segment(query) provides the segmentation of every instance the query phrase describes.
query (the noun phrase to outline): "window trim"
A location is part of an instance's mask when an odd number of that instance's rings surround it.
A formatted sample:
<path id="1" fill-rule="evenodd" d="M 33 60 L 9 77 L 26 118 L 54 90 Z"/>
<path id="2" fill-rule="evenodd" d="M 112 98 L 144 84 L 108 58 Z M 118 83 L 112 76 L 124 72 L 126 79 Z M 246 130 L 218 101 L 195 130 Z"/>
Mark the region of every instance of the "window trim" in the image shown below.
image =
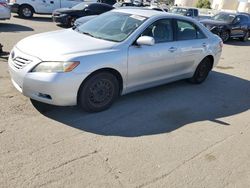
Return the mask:
<path id="1" fill-rule="evenodd" d="M 158 44 L 165 43 L 174 42 L 175 40 L 175 31 L 174 18 L 162 18 L 158 19 L 154 21 L 148 25 L 147 26 L 141 33 L 140 31 L 140 34 L 136 37 L 135 42 L 134 40 L 130 46 L 137 46 L 136 42 L 143 32 L 150 26 L 156 22 L 162 20 L 168 20 L 170 21 L 173 33 L 173 38 L 171 41 L 159 42 L 154 44 Z"/>

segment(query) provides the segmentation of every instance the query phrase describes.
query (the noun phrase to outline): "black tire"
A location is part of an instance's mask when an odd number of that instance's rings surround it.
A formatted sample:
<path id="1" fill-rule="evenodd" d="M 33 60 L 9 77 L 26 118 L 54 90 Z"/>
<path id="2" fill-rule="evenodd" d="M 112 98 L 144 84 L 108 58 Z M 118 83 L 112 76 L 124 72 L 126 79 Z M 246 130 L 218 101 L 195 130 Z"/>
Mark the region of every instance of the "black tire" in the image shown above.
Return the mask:
<path id="1" fill-rule="evenodd" d="M 24 5 L 20 6 L 20 7 L 18 11 L 18 15 L 23 18 L 28 19 L 33 17 L 34 11 L 34 10 L 31 6 L 27 5 Z"/>
<path id="2" fill-rule="evenodd" d="M 243 38 L 242 36 L 240 39 L 240 40 L 244 42 L 248 41 L 249 35 L 249 31 L 246 31 Z"/>
<path id="3" fill-rule="evenodd" d="M 85 81 L 81 86 L 78 93 L 78 104 L 84 111 L 91 112 L 99 112 L 108 109 L 119 95 L 119 84 L 117 78 L 112 74 L 108 72 L 101 72 L 96 74 L 95 74 Z"/>
<path id="4" fill-rule="evenodd" d="M 230 36 L 230 32 L 226 30 L 224 32 L 223 30 L 220 34 L 220 38 L 221 38 L 223 42 L 227 42 L 229 40 Z"/>
<path id="5" fill-rule="evenodd" d="M 200 63 L 196 69 L 196 70 L 192 78 L 189 79 L 190 82 L 196 84 L 200 84 L 205 81 L 208 75 L 212 68 L 212 63 L 210 59 L 206 57 L 206 58 L 203 59 Z"/>

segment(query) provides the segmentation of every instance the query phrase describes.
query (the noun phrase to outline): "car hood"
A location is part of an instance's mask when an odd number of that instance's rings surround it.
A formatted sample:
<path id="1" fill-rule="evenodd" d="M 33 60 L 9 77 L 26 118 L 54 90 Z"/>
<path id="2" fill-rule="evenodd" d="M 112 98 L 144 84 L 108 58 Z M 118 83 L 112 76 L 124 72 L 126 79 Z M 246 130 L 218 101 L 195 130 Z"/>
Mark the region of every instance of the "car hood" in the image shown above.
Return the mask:
<path id="1" fill-rule="evenodd" d="M 199 22 L 203 23 L 201 24 L 216 26 L 220 26 L 227 25 L 230 24 L 224 21 L 220 21 L 209 19 L 205 19 Z"/>
<path id="2" fill-rule="evenodd" d="M 69 8 L 59 8 L 61 9 L 57 9 L 53 12 L 56 13 L 67 13 L 80 12 L 84 10 L 80 10 Z"/>
<path id="3" fill-rule="evenodd" d="M 101 51 L 110 49 L 118 44 L 117 43 L 100 39 L 93 38 L 93 37 L 82 34 L 71 29 L 62 30 L 39 34 L 28 37 L 20 41 L 16 46 L 18 49 L 25 53 L 36 57 L 44 61 L 65 60 L 66 57 L 74 57 L 79 56 L 97 51 Z"/>
<path id="4" fill-rule="evenodd" d="M 87 16 L 79 18 L 75 21 L 75 25 L 80 25 L 87 22 L 88 21 L 98 16 L 99 15 L 90 15 L 92 16 Z"/>

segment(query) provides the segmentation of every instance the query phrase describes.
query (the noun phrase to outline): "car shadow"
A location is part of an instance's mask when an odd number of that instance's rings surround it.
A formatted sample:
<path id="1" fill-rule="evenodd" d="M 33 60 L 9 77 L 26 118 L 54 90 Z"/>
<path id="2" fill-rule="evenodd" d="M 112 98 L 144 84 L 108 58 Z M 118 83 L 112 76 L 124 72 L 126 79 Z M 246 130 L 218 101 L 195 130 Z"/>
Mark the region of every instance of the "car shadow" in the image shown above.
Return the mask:
<path id="1" fill-rule="evenodd" d="M 49 18 L 47 15 L 43 17 L 40 15 L 39 16 L 33 15 L 33 17 L 26 20 L 29 20 L 41 22 L 53 22 L 51 15 Z M 19 19 L 24 19 L 26 18 L 22 18 L 17 15 L 15 15 L 12 17 Z"/>
<path id="2" fill-rule="evenodd" d="M 66 29 L 70 28 L 72 27 L 61 24 L 58 23 L 57 26 L 61 28 Z"/>
<path id="3" fill-rule="evenodd" d="M 250 38 L 249 40 L 244 42 L 239 40 L 240 39 L 231 39 L 225 43 L 226 45 L 241 46 L 250 46 Z"/>
<path id="4" fill-rule="evenodd" d="M 19 25 L 20 24 L 6 23 L 0 23 L 0 32 L 13 32 L 28 31 L 33 31 L 33 29 L 27 26 Z"/>
<path id="5" fill-rule="evenodd" d="M 181 81 L 137 92 L 120 97 L 110 109 L 99 113 L 87 113 L 82 111 L 76 107 L 52 107 L 47 111 L 40 112 L 45 116 L 49 118 L 75 128 L 92 133 L 101 135 L 110 136 L 135 137 L 148 135 L 152 135 L 171 132 L 185 125 L 192 123 L 206 120 L 211 121 L 221 126 L 229 126 L 230 123 L 220 120 L 220 118 L 231 116 L 249 110 L 250 106 L 250 82 L 246 80 L 230 75 L 217 72 L 212 72 L 205 83 L 200 85 L 194 85 L 190 84 L 185 81 Z M 39 108 L 35 106 L 38 110 Z"/>
<path id="6" fill-rule="evenodd" d="M 0 52 L 0 61 L 1 59 L 7 61 L 9 56 L 9 52 L 2 51 L 4 52 Z"/>

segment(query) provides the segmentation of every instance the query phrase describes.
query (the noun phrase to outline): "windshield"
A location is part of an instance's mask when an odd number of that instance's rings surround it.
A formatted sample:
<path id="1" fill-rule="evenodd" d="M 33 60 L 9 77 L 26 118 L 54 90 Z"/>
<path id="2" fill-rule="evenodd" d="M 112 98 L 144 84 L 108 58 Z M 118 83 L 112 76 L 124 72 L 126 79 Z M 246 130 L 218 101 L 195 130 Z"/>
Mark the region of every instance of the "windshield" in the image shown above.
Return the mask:
<path id="1" fill-rule="evenodd" d="M 186 14 L 188 10 L 185 8 L 173 8 L 170 12 L 172 13 L 185 15 Z"/>
<path id="2" fill-rule="evenodd" d="M 120 42 L 124 40 L 143 23 L 146 19 L 147 18 L 138 15 L 116 12 L 107 12 L 81 25 L 75 29 L 75 30 L 79 32 L 93 37 L 111 41 Z"/>
<path id="3" fill-rule="evenodd" d="M 232 14 L 230 14 L 220 13 L 212 17 L 213 20 L 222 21 L 224 21 L 230 23 L 235 19 L 236 15 Z"/>

